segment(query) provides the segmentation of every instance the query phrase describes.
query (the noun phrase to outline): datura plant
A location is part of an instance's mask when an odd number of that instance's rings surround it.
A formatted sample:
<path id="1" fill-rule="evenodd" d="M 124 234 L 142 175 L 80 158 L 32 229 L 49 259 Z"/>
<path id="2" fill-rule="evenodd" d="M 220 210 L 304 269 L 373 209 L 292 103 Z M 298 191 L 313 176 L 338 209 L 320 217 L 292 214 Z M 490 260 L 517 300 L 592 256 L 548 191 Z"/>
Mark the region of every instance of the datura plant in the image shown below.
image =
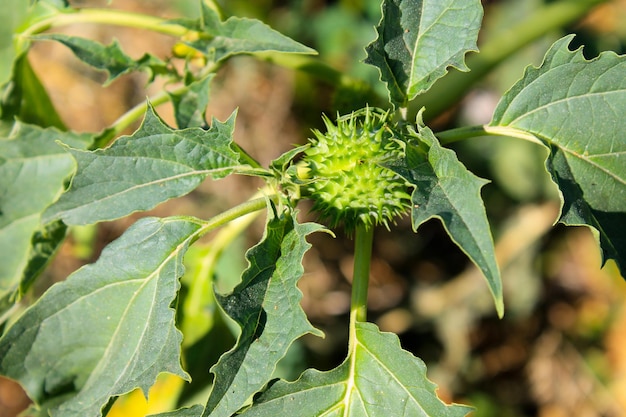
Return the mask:
<path id="1" fill-rule="evenodd" d="M 415 232 L 427 219 L 438 219 L 454 242 L 483 274 L 500 316 L 504 313 L 502 285 L 481 190 L 487 182 L 470 172 L 446 144 L 479 136 L 506 136 L 532 142 L 546 151 L 545 168 L 561 195 L 560 223 L 589 226 L 597 239 L 604 261 L 614 260 L 623 274 L 626 263 L 626 58 L 609 51 L 589 60 L 569 46 L 574 36 L 558 39 L 547 51 L 540 66 L 530 66 L 501 99 L 489 124 L 435 132 L 424 123 L 453 103 L 478 78 L 526 44 L 585 15 L 600 0 L 554 1 L 481 47 L 484 53 L 473 54 L 484 11 L 479 0 L 383 0 L 377 38 L 366 47 L 366 63 L 377 68 L 388 95 L 387 105 L 364 106 L 346 114 L 322 116 L 325 128 L 313 131 L 309 142 L 278 156 L 265 168 L 233 140 L 237 112 L 222 122 L 206 115 L 214 73 L 233 57 L 244 54 L 313 74 L 346 90 L 352 83 L 315 56 L 315 51 L 253 19 L 226 16 L 215 1 L 199 2 L 198 17 L 170 20 L 114 9 L 77 9 L 60 0 L 10 0 L 0 11 L 5 26 L 0 35 L 1 135 L 0 154 L 0 374 L 19 382 L 33 402 L 26 414 L 75 417 L 113 415 L 119 398 L 138 388 L 146 395 L 161 373 L 191 380 L 184 366 L 189 345 L 221 342 L 204 339 L 216 319 L 205 312 L 216 304 L 237 330 L 235 344 L 213 363 L 203 364 L 212 374 L 204 397 L 177 397 L 185 388 L 177 385 L 160 417 L 241 416 L 465 416 L 472 408 L 440 401 L 423 362 L 401 347 L 398 337 L 367 321 L 368 280 L 375 227 L 392 228 L 400 216 L 409 216 Z M 297 286 L 310 233 L 344 231 L 355 241 L 347 356 L 341 365 L 328 371 L 308 370 L 293 382 L 274 378 L 277 365 L 294 342 L 305 334 L 321 335 L 299 305 L 302 295 Z M 129 72 L 146 71 L 152 79 L 165 79 L 167 89 L 133 108 L 100 133 L 76 133 L 65 128 L 28 58 L 32 44 L 60 42 L 85 63 L 108 74 L 106 84 Z M 104 249 L 97 261 L 81 268 L 37 298 L 31 290 L 69 231 L 81 226 L 121 218 L 193 191 L 207 178 L 218 179 L 231 175 L 257 176 L 266 183 L 251 199 L 208 219 L 186 216 L 141 218 Z M 170 59 L 146 54 L 138 59 L 128 56 L 117 41 L 106 46 L 93 40 L 60 33 L 56 29 L 75 23 L 126 26 L 164 34 L 178 40 Z M 226 247 L 262 211 L 267 212 L 264 236 L 246 254 L 247 266 L 231 292 L 210 291 L 218 260 Z M 312 200 L 312 214 L 319 223 L 298 221 L 299 202 Z M 171 101 L 177 127 L 167 126 L 156 109 Z M 197 240 L 213 231 L 211 244 L 195 250 Z M 119 135 L 139 118 L 144 120 L 132 135 Z M 202 268 L 183 267 L 192 257 Z"/>

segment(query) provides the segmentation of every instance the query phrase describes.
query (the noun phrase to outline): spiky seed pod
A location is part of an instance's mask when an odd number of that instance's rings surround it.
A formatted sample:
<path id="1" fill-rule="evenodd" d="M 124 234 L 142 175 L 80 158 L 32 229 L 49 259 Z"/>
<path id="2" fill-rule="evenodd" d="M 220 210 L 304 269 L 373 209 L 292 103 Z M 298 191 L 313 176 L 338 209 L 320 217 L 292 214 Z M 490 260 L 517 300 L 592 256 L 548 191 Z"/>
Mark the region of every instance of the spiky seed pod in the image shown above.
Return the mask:
<path id="1" fill-rule="evenodd" d="M 308 178 L 312 181 L 304 185 L 305 191 L 314 201 L 313 210 L 317 212 L 330 223 L 332 228 L 342 222 L 350 232 L 359 224 L 369 226 L 381 224 L 387 227 L 396 217 L 405 213 L 410 205 L 409 184 L 401 177 L 382 165 L 404 157 L 404 147 L 402 142 L 394 138 L 394 134 L 388 126 L 389 113 L 376 109 L 366 108 L 359 112 L 338 118 L 336 126 L 324 115 L 326 133 L 314 130 L 315 138 L 310 140 L 312 146 L 305 150 L 303 161 L 305 168 L 299 171 L 300 179 Z"/>

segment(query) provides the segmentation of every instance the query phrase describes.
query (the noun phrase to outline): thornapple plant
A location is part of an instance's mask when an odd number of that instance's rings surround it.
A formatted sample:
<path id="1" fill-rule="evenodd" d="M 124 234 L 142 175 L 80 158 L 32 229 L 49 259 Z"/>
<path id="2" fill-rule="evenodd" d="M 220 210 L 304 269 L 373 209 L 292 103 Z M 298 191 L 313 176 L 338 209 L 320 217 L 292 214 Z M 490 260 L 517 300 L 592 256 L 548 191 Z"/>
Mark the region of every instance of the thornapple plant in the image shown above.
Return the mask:
<path id="1" fill-rule="evenodd" d="M 246 214 L 266 211 L 265 236 L 245 254 L 248 264 L 233 292 L 214 295 L 221 308 L 240 327 L 236 344 L 210 367 L 214 377 L 208 399 L 203 404 L 159 414 L 163 416 L 465 416 L 470 407 L 441 402 L 421 360 L 401 348 L 397 335 L 382 332 L 367 320 L 368 277 L 375 226 L 392 227 L 399 216 L 409 213 L 415 232 L 427 219 L 439 218 L 451 238 L 483 273 L 500 316 L 504 311 L 502 285 L 481 191 L 486 182 L 469 171 L 445 143 L 486 135 L 505 136 L 533 142 L 546 150 L 546 169 L 562 195 L 561 223 L 589 226 L 597 236 L 604 260 L 614 259 L 622 270 L 626 264 L 626 58 L 608 51 L 591 60 L 568 48 L 573 36 L 562 37 L 549 48 L 540 67 L 528 67 L 520 80 L 502 97 L 489 124 L 434 133 L 424 122 L 423 114 L 464 92 L 463 84 L 445 84 L 449 67 L 482 75 L 518 47 L 551 29 L 580 17 L 599 1 L 565 1 L 545 6 L 543 19 L 515 27 L 517 35 L 484 47 L 489 53 L 464 61 L 467 53 L 475 50 L 483 13 L 480 0 L 383 0 L 377 39 L 367 46 L 365 62 L 378 68 L 388 93 L 387 109 L 368 107 L 334 118 L 324 117 L 325 131 L 315 130 L 309 143 L 279 156 L 265 168 L 233 141 L 236 113 L 224 121 L 205 119 L 212 75 L 231 57 L 242 54 L 314 55 L 313 50 L 252 19 L 222 16 L 215 2 L 201 2 L 199 18 L 167 20 L 111 9 L 74 9 L 61 0 L 14 0 L 1 13 L 10 30 L 2 32 L 0 82 L 3 86 L 0 155 L 0 314 L 3 334 L 0 340 L 0 374 L 19 381 L 35 404 L 29 413 L 68 417 L 100 416 L 109 411 L 115 398 L 138 388 L 146 393 L 161 372 L 189 378 L 181 363 L 181 342 L 200 327 L 176 320 L 176 310 L 187 306 L 177 302 L 185 253 L 199 238 L 221 227 L 206 255 L 209 267 L 200 281 L 209 279 L 220 250 L 247 226 Z M 343 226 L 356 242 L 347 357 L 341 366 L 326 372 L 307 370 L 294 382 L 272 379 L 275 368 L 295 340 L 308 333 L 320 336 L 300 306 L 301 293 L 297 287 L 310 234 Z M 83 62 L 109 73 L 107 83 L 130 71 L 146 71 L 178 85 L 137 106 L 104 131 L 85 135 L 66 130 L 28 61 L 30 44 L 51 41 L 63 43 Z M 219 179 L 231 175 L 258 176 L 266 186 L 248 201 L 208 219 L 184 216 L 143 218 L 105 248 L 97 261 L 74 272 L 20 312 L 24 297 L 59 246 L 68 228 L 121 218 L 191 192 L 206 178 Z M 127 56 L 117 42 L 106 46 L 89 39 L 55 33 L 48 30 L 77 22 L 138 27 L 179 38 L 173 57 L 165 61 L 148 54 L 136 60 Z M 298 203 L 309 199 L 323 224 L 297 222 Z M 172 101 L 177 127 L 170 127 L 157 115 L 157 105 Z M 121 131 L 142 116 L 144 121 L 132 135 L 119 137 Z M 178 58 L 187 62 L 182 70 L 171 64 Z"/>

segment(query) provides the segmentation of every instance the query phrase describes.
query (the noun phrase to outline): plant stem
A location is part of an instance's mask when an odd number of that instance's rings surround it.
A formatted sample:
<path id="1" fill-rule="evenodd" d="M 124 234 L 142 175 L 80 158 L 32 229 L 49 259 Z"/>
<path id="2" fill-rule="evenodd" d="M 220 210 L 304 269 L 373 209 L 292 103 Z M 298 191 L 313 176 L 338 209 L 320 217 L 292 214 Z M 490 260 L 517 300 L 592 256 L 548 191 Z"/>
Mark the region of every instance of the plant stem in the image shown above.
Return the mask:
<path id="1" fill-rule="evenodd" d="M 111 139 L 117 136 L 139 119 L 144 116 L 149 102 L 156 107 L 169 101 L 169 94 L 176 94 L 183 93 L 189 88 L 186 86 L 181 86 L 169 92 L 163 90 L 141 103 L 137 104 L 117 119 L 107 130 L 107 137 Z"/>
<path id="2" fill-rule="evenodd" d="M 267 200 L 277 200 L 277 194 L 265 196 L 266 197 L 253 198 L 219 214 L 204 222 L 202 227 L 196 234 L 195 240 L 205 234 L 229 222 L 253 212 L 261 210 L 267 206 Z"/>
<path id="3" fill-rule="evenodd" d="M 356 354 L 357 344 L 356 323 L 366 321 L 367 309 L 367 300 L 370 268 L 374 229 L 363 224 L 359 224 L 356 228 L 355 235 L 355 252 L 350 315 L 349 332 L 348 355 L 350 363 L 350 372 L 352 376 L 356 375 Z M 354 388 L 354 377 L 349 377 L 347 392 L 351 392 Z M 346 411 L 349 407 L 348 404 L 351 395 L 345 395 L 346 406 Z"/>
<path id="4" fill-rule="evenodd" d="M 442 113 L 460 100 L 475 82 L 482 78 L 496 66 L 529 44 L 556 29 L 564 27 L 578 20 L 589 12 L 589 10 L 608 0 L 562 0 L 545 5 L 538 9 L 530 16 L 518 24 L 492 38 L 486 43 L 480 46 L 480 53 L 469 55 L 465 61 L 471 72 L 451 71 L 446 77 L 438 82 L 427 92 L 410 103 L 409 116 L 413 118 L 421 108 L 425 106 L 424 119 L 428 121 Z"/>
<path id="5" fill-rule="evenodd" d="M 496 126 L 481 125 L 477 126 L 461 127 L 440 132 L 436 134 L 442 145 L 453 143 L 461 140 L 483 136 L 503 136 L 516 138 L 525 140 L 539 144 L 543 144 L 539 138 L 528 132 L 510 127 L 506 126 Z"/>
<path id="6" fill-rule="evenodd" d="M 109 127 L 96 137 L 91 149 L 99 149 L 107 146 L 127 128 L 142 117 L 145 113 L 149 102 L 154 106 L 157 106 L 166 102 L 169 100 L 169 96 L 166 91 L 162 91 L 147 100 L 133 107 L 121 116 Z M 189 88 L 186 86 L 181 86 L 169 93 L 177 93 L 186 91 Z"/>
<path id="7" fill-rule="evenodd" d="M 184 27 L 176 24 L 170 24 L 164 19 L 148 15 L 112 9 L 85 8 L 71 13 L 58 13 L 43 19 L 35 23 L 19 35 L 22 37 L 28 37 L 42 32 L 52 28 L 65 26 L 78 23 L 95 23 L 138 28 L 145 29 L 164 34 L 179 37 L 189 33 L 190 29 Z"/>
<path id="8" fill-rule="evenodd" d="M 365 321 L 367 313 L 367 301 L 371 256 L 372 250 L 374 229 L 363 224 L 359 224 L 356 228 L 355 237 L 355 252 L 351 304 L 351 321 Z"/>

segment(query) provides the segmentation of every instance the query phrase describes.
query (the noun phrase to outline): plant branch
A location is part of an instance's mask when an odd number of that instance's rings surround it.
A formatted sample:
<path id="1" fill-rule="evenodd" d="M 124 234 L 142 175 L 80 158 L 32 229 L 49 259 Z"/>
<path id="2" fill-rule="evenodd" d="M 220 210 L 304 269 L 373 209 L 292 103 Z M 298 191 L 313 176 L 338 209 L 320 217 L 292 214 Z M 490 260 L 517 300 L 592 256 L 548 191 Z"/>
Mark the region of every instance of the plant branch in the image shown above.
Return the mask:
<path id="1" fill-rule="evenodd" d="M 494 68 L 509 57 L 516 53 L 526 46 L 558 28 L 564 27 L 577 21 L 588 13 L 590 9 L 608 0 L 562 0 L 545 5 L 538 9 L 526 19 L 493 37 L 487 42 L 480 46 L 480 53 L 469 55 L 466 60 L 467 65 L 470 69 L 469 73 L 452 70 L 445 78 L 438 82 L 427 92 L 409 104 L 409 117 L 414 118 L 421 108 L 425 106 L 424 119 L 431 120 L 442 113 L 460 100 L 475 82 L 481 79 Z"/>
<path id="2" fill-rule="evenodd" d="M 20 37 L 26 38 L 53 28 L 65 26 L 78 23 L 94 23 L 145 29 L 164 34 L 176 37 L 180 37 L 190 32 L 191 30 L 179 25 L 169 23 L 164 19 L 148 15 L 112 9 L 85 8 L 68 13 L 58 13 L 43 19 L 28 27 L 25 31 L 20 34 Z"/>
<path id="3" fill-rule="evenodd" d="M 202 228 L 196 233 L 196 237 L 192 240 L 195 241 L 200 237 L 211 231 L 236 219 L 257 211 L 261 210 L 266 207 L 268 199 L 273 201 L 278 199 L 278 195 L 274 194 L 268 196 L 253 198 L 219 214 L 204 222 Z"/>
<path id="4" fill-rule="evenodd" d="M 138 120 L 143 117 L 147 109 L 148 103 L 156 107 L 169 101 L 171 95 L 183 95 L 189 90 L 190 86 L 183 84 L 169 91 L 162 90 L 153 96 L 136 105 L 127 111 L 114 122 L 98 136 L 93 146 L 94 149 L 105 147 L 125 130 Z M 203 74 L 214 71 L 218 64 L 215 64 L 203 70 Z"/>

